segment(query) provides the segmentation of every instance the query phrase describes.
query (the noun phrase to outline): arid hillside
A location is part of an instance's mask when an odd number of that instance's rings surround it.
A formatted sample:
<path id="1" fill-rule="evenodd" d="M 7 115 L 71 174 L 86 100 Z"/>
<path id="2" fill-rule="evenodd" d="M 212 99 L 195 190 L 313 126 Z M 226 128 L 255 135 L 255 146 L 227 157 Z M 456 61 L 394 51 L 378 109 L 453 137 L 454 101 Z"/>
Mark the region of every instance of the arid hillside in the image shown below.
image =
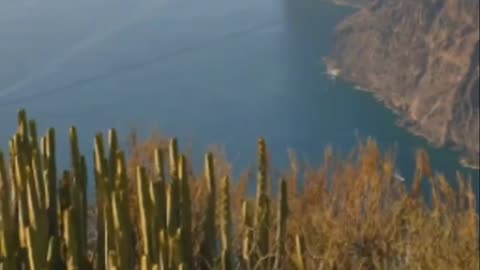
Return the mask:
<path id="1" fill-rule="evenodd" d="M 411 131 L 426 138 L 434 144 L 453 146 L 464 151 L 470 164 L 478 166 L 479 143 L 479 0 L 380 0 L 354 14 L 339 25 L 336 31 L 336 47 L 327 61 L 331 68 L 338 68 L 340 76 L 372 92 L 402 117 L 401 123 Z"/>

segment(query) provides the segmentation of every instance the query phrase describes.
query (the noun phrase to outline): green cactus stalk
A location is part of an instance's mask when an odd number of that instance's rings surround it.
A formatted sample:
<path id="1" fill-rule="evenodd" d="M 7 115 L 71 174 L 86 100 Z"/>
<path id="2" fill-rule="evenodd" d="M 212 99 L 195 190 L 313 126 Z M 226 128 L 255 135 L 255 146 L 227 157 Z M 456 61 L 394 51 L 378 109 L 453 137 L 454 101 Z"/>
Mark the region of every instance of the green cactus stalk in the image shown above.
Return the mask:
<path id="1" fill-rule="evenodd" d="M 266 141 L 263 138 L 258 141 L 258 160 L 257 193 L 255 215 L 255 234 L 256 232 L 255 240 L 256 242 L 254 246 L 258 249 L 257 253 L 260 259 L 265 258 L 269 253 L 269 242 L 270 220 L 270 201 L 268 189 L 268 175 L 267 152 Z M 265 268 L 268 260 L 265 260 L 266 264 L 262 264 L 261 268 Z"/>
<path id="2" fill-rule="evenodd" d="M 34 120 L 30 120 L 29 125 L 30 133 L 29 142 L 31 149 L 32 157 L 31 155 L 30 165 L 32 169 L 34 182 L 35 182 L 35 191 L 37 194 L 39 206 L 43 209 L 45 208 L 45 191 L 43 186 L 45 181 L 44 178 L 42 165 L 41 160 L 40 149 L 38 145 L 36 124 Z"/>
<path id="3" fill-rule="evenodd" d="M 116 158 L 116 154 L 118 150 L 118 145 L 116 133 L 115 129 L 110 129 L 108 133 L 109 152 L 107 156 L 103 159 L 104 172 L 105 172 L 103 177 L 104 183 L 104 190 L 105 194 L 104 207 L 106 210 L 104 211 L 105 227 L 108 232 L 105 239 L 106 243 L 106 251 L 104 252 L 109 252 L 111 250 L 115 250 L 115 240 L 113 232 L 114 224 L 113 225 L 112 204 L 111 199 L 112 193 L 115 187 L 115 177 L 116 169 L 115 169 L 117 161 Z"/>
<path id="4" fill-rule="evenodd" d="M 26 178 L 28 173 L 26 171 L 27 165 L 25 161 L 25 154 L 22 150 L 21 139 L 20 135 L 17 133 L 13 138 L 13 143 L 15 151 L 15 156 L 13 157 L 15 165 L 15 188 L 16 194 L 15 194 L 18 198 L 21 207 L 23 208 L 21 220 L 24 222 L 24 226 L 28 226 L 29 223 L 28 214 L 27 197 L 26 186 L 28 182 Z M 19 240 L 21 240 L 21 246 L 25 248 L 25 238 L 23 237 Z"/>
<path id="5" fill-rule="evenodd" d="M 71 188 L 72 207 L 73 214 L 77 219 L 79 228 L 77 237 L 79 241 L 79 253 L 80 259 L 79 263 L 81 268 L 83 269 L 87 267 L 86 259 L 87 245 L 87 200 L 86 196 L 87 190 L 87 176 L 84 157 L 81 156 L 78 144 L 78 137 L 76 127 L 71 127 L 69 132 L 71 156 L 71 169 L 73 173 L 73 180 Z"/>
<path id="6" fill-rule="evenodd" d="M 134 265 L 133 263 L 134 259 L 133 255 L 135 251 L 129 243 L 132 238 L 131 233 L 132 229 L 128 215 L 128 212 L 125 211 L 125 201 L 122 199 L 120 194 L 115 191 L 112 194 L 112 206 L 114 227 L 115 249 L 115 253 L 119 256 L 116 256 L 116 262 L 109 262 L 114 264 L 120 269 L 133 269 Z"/>
<path id="7" fill-rule="evenodd" d="M 162 270 L 168 270 L 169 268 L 169 252 L 170 254 L 168 236 L 166 230 L 167 229 L 161 229 L 158 235 L 159 241 L 158 240 L 159 247 L 158 245 L 159 259 L 159 269 Z"/>
<path id="8" fill-rule="evenodd" d="M 36 122 L 34 120 L 30 119 L 28 122 L 28 124 L 30 132 L 29 141 L 32 148 L 33 149 L 39 149 L 38 140 L 38 135 L 36 126 Z"/>
<path id="9" fill-rule="evenodd" d="M 118 254 L 113 250 L 109 250 L 108 253 L 108 269 L 110 270 L 114 270 L 123 269 L 117 264 L 119 261 Z"/>
<path id="10" fill-rule="evenodd" d="M 182 228 L 178 228 L 174 236 L 169 237 L 169 251 L 171 252 L 169 256 L 169 264 L 168 262 L 169 269 L 173 269 L 177 268 L 180 264 L 185 264 L 185 261 L 183 255 L 185 254 L 183 244 L 183 230 Z"/>
<path id="11" fill-rule="evenodd" d="M 32 173 L 36 195 L 38 199 L 38 203 L 42 209 L 45 209 L 46 207 L 45 191 L 44 186 L 45 181 L 40 160 L 40 155 L 38 152 L 38 150 L 34 149 L 33 151 L 31 164 L 32 168 Z"/>
<path id="12" fill-rule="evenodd" d="M 2 199 L 0 202 L 0 216 L 2 217 L 0 221 L 0 255 L 3 259 L 2 265 L 5 270 L 12 270 L 17 269 L 16 258 L 19 251 L 18 234 L 18 227 L 14 225 L 14 221 L 15 217 L 12 210 L 13 210 L 12 203 L 13 205 L 12 194 L 13 188 L 8 181 L 5 164 L 4 154 L 0 150 L 0 195 Z"/>
<path id="13" fill-rule="evenodd" d="M 305 244 L 303 236 L 297 234 L 295 238 L 295 251 L 293 259 L 294 264 L 297 270 L 307 270 L 306 266 L 305 257 Z"/>
<path id="14" fill-rule="evenodd" d="M 116 159 L 117 159 L 116 170 L 117 168 L 116 177 L 116 188 L 114 192 L 112 192 L 112 205 L 114 216 L 114 223 L 116 234 L 115 240 L 116 252 L 120 261 L 116 264 L 122 269 L 129 269 L 133 268 L 134 256 L 134 249 L 131 245 L 127 244 L 133 239 L 132 234 L 133 228 L 128 211 L 129 207 L 129 199 L 127 194 L 128 190 L 127 170 L 126 168 L 125 157 L 123 151 L 118 151 Z"/>
<path id="15" fill-rule="evenodd" d="M 41 160 L 40 150 L 38 146 L 37 137 L 36 139 L 37 133 L 35 121 L 31 120 L 29 121 L 30 135 L 29 139 L 31 148 L 32 148 L 32 152 L 31 167 L 32 167 L 35 184 L 35 188 L 39 200 L 39 204 L 44 208 L 46 203 L 45 195 L 44 182 L 45 182 Z"/>
<path id="16" fill-rule="evenodd" d="M 29 146 L 29 139 L 28 124 L 28 120 L 27 116 L 26 111 L 22 109 L 18 113 L 18 129 L 17 133 L 19 136 L 19 140 L 18 151 L 24 155 L 26 160 L 31 160 L 31 150 Z"/>
<path id="17" fill-rule="evenodd" d="M 74 216 L 72 214 L 72 209 L 68 208 L 63 211 L 63 223 L 64 239 L 67 251 L 66 259 L 67 269 L 70 270 L 80 270 L 80 264 L 79 247 L 80 245 L 77 232 L 78 228 L 75 222 Z"/>
<path id="18" fill-rule="evenodd" d="M 27 247 L 25 231 L 26 226 L 27 227 L 25 219 L 25 213 L 24 215 L 25 209 L 23 205 L 22 207 L 22 202 L 23 201 L 19 200 L 17 201 L 18 205 L 18 223 L 19 243 L 19 247 L 17 257 L 18 255 L 17 261 L 19 266 L 22 267 L 22 265 L 26 265 L 28 262 L 28 256 L 26 247 Z"/>
<path id="19" fill-rule="evenodd" d="M 241 261 L 244 269 L 251 269 L 253 266 L 253 262 L 251 259 L 253 245 L 254 233 L 253 228 L 254 230 L 254 217 L 252 211 L 252 207 L 249 201 L 245 200 L 242 205 L 242 210 L 243 232 L 242 253 L 241 257 Z"/>
<path id="20" fill-rule="evenodd" d="M 126 165 L 125 154 L 123 151 L 119 150 L 116 155 L 116 170 L 115 179 L 114 190 L 120 193 L 121 198 L 122 202 L 123 200 L 127 200 L 128 186 L 127 167 Z"/>
<path id="21" fill-rule="evenodd" d="M 80 173 L 79 177 L 82 179 L 81 184 L 78 188 L 79 190 L 80 220 L 79 222 L 81 227 L 81 234 L 82 244 L 81 244 L 83 256 L 87 256 L 87 238 L 88 232 L 87 228 L 88 222 L 88 200 L 87 196 L 88 178 L 87 168 L 85 156 L 82 155 L 80 158 Z"/>
<path id="22" fill-rule="evenodd" d="M 117 161 L 117 152 L 119 151 L 118 138 L 117 133 L 115 129 L 110 129 L 108 134 L 109 144 L 110 149 L 109 150 L 109 156 L 108 161 L 109 161 L 108 165 L 109 169 L 109 176 L 112 180 L 115 178 Z"/>
<path id="23" fill-rule="evenodd" d="M 78 217 L 79 215 L 74 203 L 75 198 L 72 193 L 72 189 L 74 188 L 74 184 L 72 180 L 73 176 L 69 171 L 64 171 L 60 191 L 60 206 L 61 212 L 60 216 L 63 240 L 65 244 L 65 262 L 68 270 L 74 270 L 81 269 L 81 264 L 82 258 L 80 246 L 81 244 L 80 239 Z"/>
<path id="24" fill-rule="evenodd" d="M 141 258 L 140 265 L 140 269 L 143 270 L 150 270 L 151 268 L 151 263 L 147 255 L 143 255 Z"/>
<path id="25" fill-rule="evenodd" d="M 222 194 L 221 201 L 221 217 L 220 221 L 221 241 L 222 245 L 221 264 L 221 270 L 232 270 L 232 256 L 231 251 L 232 247 L 231 240 L 231 222 L 230 199 L 230 185 L 229 178 L 225 177 L 222 182 L 221 193 Z"/>
<path id="26" fill-rule="evenodd" d="M 41 260 L 39 251 L 42 247 L 39 246 L 37 241 L 34 240 L 35 234 L 34 229 L 31 227 L 26 227 L 25 230 L 26 239 L 29 265 L 30 269 L 36 270 L 37 269 L 41 269 L 45 266 L 41 264 L 40 260 Z"/>
<path id="27" fill-rule="evenodd" d="M 36 202 L 38 202 L 36 196 L 34 198 L 32 203 L 32 193 L 29 194 L 28 185 L 33 186 L 31 183 L 32 179 L 31 172 L 28 162 L 29 161 L 26 157 L 26 152 L 23 147 L 21 135 L 18 133 L 14 135 L 12 144 L 14 155 L 12 158 L 14 159 L 14 176 L 15 182 L 14 195 L 17 202 L 18 220 L 19 244 L 18 261 L 17 261 L 20 266 L 29 264 L 27 236 L 26 228 L 31 225 L 32 221 L 36 226 L 36 221 L 35 217 L 37 206 Z M 30 206 L 29 203 L 29 195 L 30 197 Z"/>
<path id="28" fill-rule="evenodd" d="M 145 167 L 138 166 L 137 169 L 137 192 L 139 216 L 141 243 L 141 254 L 147 257 L 150 264 L 152 261 L 152 251 L 153 253 L 151 242 L 152 237 L 151 230 L 151 206 L 148 195 L 148 179 L 146 173 Z"/>
<path id="29" fill-rule="evenodd" d="M 170 141 L 169 147 L 170 173 L 170 178 L 169 195 L 167 201 L 167 227 L 170 235 L 173 236 L 180 227 L 180 184 L 178 178 L 178 144 L 175 138 Z"/>
<path id="30" fill-rule="evenodd" d="M 151 205 L 152 219 L 152 232 L 151 230 L 152 239 L 151 239 L 153 251 L 152 252 L 153 261 L 158 264 L 162 261 L 166 261 L 166 257 L 161 259 L 159 256 L 166 256 L 166 254 L 162 254 L 160 247 L 160 232 L 166 229 L 166 202 L 165 187 L 164 164 L 162 153 L 160 149 L 156 149 L 154 152 L 154 179 L 151 181 L 149 181 L 149 197 Z"/>
<path id="31" fill-rule="evenodd" d="M 95 137 L 95 149 L 94 153 L 95 169 L 95 179 L 97 187 L 97 209 L 98 213 L 97 224 L 97 248 L 98 256 L 96 268 L 101 270 L 109 268 L 109 259 L 108 252 L 115 249 L 115 239 L 113 233 L 112 234 L 114 226 L 113 221 L 111 200 L 111 196 L 114 185 L 114 181 L 111 176 L 111 172 L 109 169 L 109 161 L 105 157 L 105 148 L 102 134 L 97 134 Z"/>
<path id="32" fill-rule="evenodd" d="M 180 155 L 179 161 L 178 178 L 180 182 L 181 192 L 181 217 L 182 239 L 184 266 L 185 270 L 193 269 L 193 255 L 192 244 L 193 246 L 192 237 L 192 218 L 190 186 L 187 169 L 187 163 L 185 155 Z"/>
<path id="33" fill-rule="evenodd" d="M 215 251 L 217 250 L 216 239 L 216 226 L 215 222 L 216 212 L 216 186 L 214 165 L 213 154 L 208 152 L 205 157 L 205 176 L 207 183 L 207 204 L 205 208 L 204 217 L 202 228 L 203 230 L 203 234 L 200 249 L 200 268 L 203 270 L 211 269 L 214 267 L 215 257 Z"/>
<path id="34" fill-rule="evenodd" d="M 38 203 L 38 200 L 37 195 L 35 191 L 35 186 L 34 186 L 30 168 L 26 167 L 25 177 L 27 178 L 26 181 L 27 182 L 25 186 L 26 190 L 26 197 L 27 201 L 26 202 L 28 214 L 29 226 L 31 226 L 33 230 L 39 230 L 40 225 L 39 223 L 40 207 Z"/>
<path id="35" fill-rule="evenodd" d="M 44 181 L 43 175 L 40 169 L 40 163 L 38 154 L 36 154 L 37 150 L 34 150 L 32 157 L 32 172 L 29 173 L 29 185 L 27 189 L 29 191 L 30 197 L 33 201 L 32 202 L 37 208 L 36 222 L 38 227 L 36 233 L 37 237 L 44 247 L 43 250 L 46 250 L 46 246 L 49 238 L 48 231 L 49 222 L 47 208 L 45 204 L 45 196 L 43 187 Z"/>
<path id="36" fill-rule="evenodd" d="M 280 194 L 278 210 L 278 218 L 277 233 L 276 238 L 277 248 L 275 260 L 274 269 L 279 269 L 284 257 L 286 253 L 286 249 L 285 245 L 286 239 L 287 222 L 289 209 L 288 204 L 288 200 L 287 183 L 285 179 L 281 179 Z"/>
<path id="37" fill-rule="evenodd" d="M 69 270 L 144 269 L 152 270 L 233 269 L 236 254 L 243 269 L 280 269 L 289 255 L 286 246 L 286 237 L 288 214 L 287 182 L 281 179 L 274 250 L 270 246 L 271 223 L 269 181 L 266 143 L 264 139 L 258 140 L 258 162 L 257 191 L 255 202 L 244 201 L 242 207 L 243 226 L 241 251 L 236 253 L 234 242 L 231 205 L 230 180 L 227 176 L 221 182 L 218 206 L 213 154 L 209 153 L 205 156 L 206 206 L 200 213 L 203 217 L 199 231 L 202 236 L 198 244 L 193 232 L 193 205 L 190 187 L 192 183 L 185 155 L 179 155 L 178 144 L 175 138 L 169 142 L 169 164 L 170 183 L 167 183 L 164 159 L 161 148 L 155 149 L 153 173 L 140 166 L 136 168 L 136 182 L 139 242 L 141 249 L 137 255 L 134 244 L 137 223 L 129 214 L 130 192 L 127 166 L 124 153 L 120 148 L 116 131 L 111 129 L 108 135 L 108 150 L 100 133 L 95 136 L 94 147 L 94 172 L 96 189 L 97 231 L 97 243 L 92 252 L 96 258 L 87 258 L 87 190 L 88 184 L 86 159 L 80 152 L 77 129 L 70 127 L 69 136 L 71 161 L 69 170 L 64 171 L 59 186 L 57 178 L 55 132 L 52 128 L 38 143 L 36 122 L 28 119 L 25 110 L 20 110 L 18 114 L 18 130 L 10 142 L 10 166 L 6 167 L 4 154 L 0 152 L 0 241 L 0 269 L 10 270 L 25 269 Z M 298 270 L 306 270 L 305 245 L 303 236 L 297 235 L 291 259 Z M 199 245 L 198 255 L 193 256 L 195 244 Z M 219 212 L 217 229 L 217 206 Z"/>
<path id="38" fill-rule="evenodd" d="M 58 262 L 60 255 L 61 254 L 57 253 L 59 250 L 59 240 L 57 236 L 50 236 L 48 244 L 48 247 L 46 261 L 46 269 L 53 270 L 60 269 L 64 269 L 64 267 L 60 266 Z"/>
<path id="39" fill-rule="evenodd" d="M 47 200 L 46 204 L 49 220 L 49 235 L 59 235 L 59 232 L 57 216 L 57 200 L 58 196 L 57 191 L 57 170 L 56 163 L 55 130 L 51 128 L 48 131 L 44 141 L 45 143 L 45 156 L 46 170 L 45 177 L 46 181 L 45 190 L 45 197 Z"/>
<path id="40" fill-rule="evenodd" d="M 96 188 L 96 197 L 97 211 L 97 222 L 96 226 L 97 232 L 96 252 L 97 252 L 96 264 L 95 269 L 101 270 L 105 270 L 107 266 L 107 260 L 108 260 L 105 248 L 106 242 L 105 243 L 106 234 L 105 229 L 104 210 L 104 202 L 107 198 L 106 197 L 106 192 L 104 182 L 105 171 L 104 160 L 104 149 L 103 138 L 101 134 L 97 134 L 95 137 L 94 160 L 95 167 L 94 172 Z"/>
<path id="41" fill-rule="evenodd" d="M 25 230 L 29 235 L 26 234 L 26 247 L 28 251 L 30 264 L 35 266 L 37 268 L 41 268 L 45 267 L 46 261 L 46 254 L 49 237 L 48 234 L 48 218 L 46 209 L 42 208 L 37 197 L 38 194 L 36 190 L 32 174 L 28 166 L 26 169 L 26 175 L 27 179 L 26 191 L 27 195 L 28 217 L 30 223 Z M 33 253 L 31 248 L 35 249 Z"/>
<path id="42" fill-rule="evenodd" d="M 172 138 L 169 143 L 169 156 L 170 174 L 171 176 L 175 176 L 175 178 L 178 174 L 177 169 L 178 171 L 178 141 L 176 138 Z"/>
<path id="43" fill-rule="evenodd" d="M 155 220 L 157 220 L 156 229 L 157 234 L 161 230 L 166 229 L 166 219 L 167 221 L 166 214 L 166 188 L 165 171 L 163 154 L 161 149 L 157 148 L 154 153 L 155 173 L 155 178 L 153 182 L 152 180 L 153 186 L 155 202 L 154 203 L 156 207 L 156 212 L 157 216 Z"/>
<path id="44" fill-rule="evenodd" d="M 176 182 L 172 182 L 167 188 L 167 208 L 166 206 L 167 214 L 167 229 L 170 236 L 171 236 L 175 235 L 176 231 L 179 227 L 179 219 L 177 213 L 178 206 L 179 202 L 179 198 L 178 186 L 174 184 Z"/>
<path id="45" fill-rule="evenodd" d="M 80 179 L 80 153 L 78 143 L 78 138 L 77 131 L 75 127 L 71 127 L 69 131 L 70 146 L 71 160 L 71 166 L 72 170 L 74 173 L 75 181 L 80 181 L 84 179 Z"/>

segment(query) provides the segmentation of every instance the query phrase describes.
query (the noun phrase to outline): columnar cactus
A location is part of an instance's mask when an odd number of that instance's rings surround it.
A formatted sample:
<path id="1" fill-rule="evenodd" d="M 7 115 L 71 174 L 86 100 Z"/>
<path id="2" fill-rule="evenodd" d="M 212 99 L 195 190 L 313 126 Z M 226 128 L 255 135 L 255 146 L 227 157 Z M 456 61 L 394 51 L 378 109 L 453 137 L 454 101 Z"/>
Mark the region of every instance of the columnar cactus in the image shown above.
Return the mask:
<path id="1" fill-rule="evenodd" d="M 255 215 L 255 242 L 254 246 L 259 260 L 263 260 L 262 269 L 266 268 L 269 261 L 265 259 L 269 252 L 270 214 L 270 205 L 268 175 L 267 152 L 265 140 L 263 138 L 258 141 L 258 166 L 257 187 L 257 191 Z"/>
<path id="2" fill-rule="evenodd" d="M 152 218 L 152 244 L 155 251 L 152 255 L 159 266 L 161 266 L 160 269 L 167 267 L 165 263 L 168 262 L 168 251 L 164 242 L 164 235 L 166 228 L 166 186 L 163 155 L 161 149 L 157 148 L 154 153 L 154 179 L 149 184 L 149 188 L 151 204 Z"/>
<path id="3" fill-rule="evenodd" d="M 230 201 L 230 185 L 229 178 L 225 177 L 222 182 L 221 193 L 221 212 L 220 227 L 222 248 L 221 261 L 221 270 L 228 270 L 233 269 L 232 264 L 232 257 L 231 253 L 232 249 L 231 238 L 231 224 Z"/>
<path id="4" fill-rule="evenodd" d="M 192 229 L 192 215 L 191 204 L 190 185 L 187 170 L 186 157 L 182 154 L 179 159 L 178 180 L 179 178 L 181 189 L 181 225 L 182 231 L 183 261 L 184 259 L 183 266 L 185 270 L 189 270 L 193 269 L 192 260 L 193 262 L 192 237 L 191 231 Z"/>
<path id="5" fill-rule="evenodd" d="M 85 160 L 84 156 L 81 155 L 78 144 L 78 135 L 75 127 L 70 128 L 71 163 L 71 169 L 73 173 L 73 178 L 71 190 L 72 204 L 72 208 L 73 214 L 76 218 L 76 223 L 79 227 L 78 233 L 79 249 L 79 267 L 84 270 L 87 266 L 86 258 L 87 250 L 87 206 L 87 174 Z"/>
<path id="6" fill-rule="evenodd" d="M 254 233 L 253 228 L 253 219 L 254 219 L 252 211 L 252 207 L 249 201 L 245 200 L 242 205 L 243 232 L 242 252 L 241 259 L 242 264 L 244 269 L 252 269 L 254 266 L 254 262 L 252 259 Z"/>
<path id="7" fill-rule="evenodd" d="M 15 203 L 13 195 L 13 187 L 7 177 L 7 173 L 5 167 L 5 161 L 3 152 L 0 151 L 0 195 L 2 199 L 0 202 L 0 214 L 1 218 L 0 223 L 0 257 L 3 258 L 3 265 L 4 269 L 17 269 L 17 258 L 19 251 L 18 227 L 15 224 L 15 216 L 14 211 Z"/>
<path id="8" fill-rule="evenodd" d="M 297 234 L 295 238 L 295 251 L 293 259 L 294 265 L 295 265 L 297 270 L 307 270 L 306 266 L 304 252 L 305 254 L 305 244 L 303 236 Z"/>
<path id="9" fill-rule="evenodd" d="M 216 216 L 216 188 L 215 179 L 214 162 L 212 153 L 208 153 L 205 157 L 205 176 L 207 189 L 207 193 L 206 197 L 207 203 L 206 207 L 204 211 L 204 218 L 202 227 L 203 231 L 202 240 L 200 248 L 200 269 L 210 269 L 214 266 L 215 260 L 215 252 L 217 248 L 216 242 L 215 240 L 217 235 L 216 230 L 215 218 Z"/>
<path id="10" fill-rule="evenodd" d="M 142 256 L 146 256 L 148 263 L 152 262 L 153 252 L 151 243 L 152 236 L 152 222 L 150 214 L 151 214 L 151 206 L 148 195 L 148 179 L 146 173 L 145 167 L 137 167 L 137 180 L 136 178 L 137 185 L 139 220 L 140 225 L 141 247 L 142 245 L 141 252 Z"/>
<path id="11" fill-rule="evenodd" d="M 286 240 L 286 236 L 287 228 L 286 228 L 289 209 L 288 205 L 288 201 L 287 182 L 282 178 L 280 186 L 280 194 L 278 210 L 278 219 L 276 240 L 277 246 L 274 269 L 278 269 L 280 266 L 285 254 L 286 250 L 285 244 Z"/>
<path id="12" fill-rule="evenodd" d="M 96 253 L 95 269 L 102 270 L 106 270 L 106 265 L 107 259 L 108 254 L 105 254 L 105 233 L 104 205 L 104 201 L 107 199 L 105 195 L 104 174 L 105 173 L 104 166 L 104 149 L 103 138 L 101 134 L 96 134 L 95 139 L 94 156 L 93 156 L 95 167 L 94 173 L 96 190 L 96 201 L 97 221 L 96 228 L 97 234 L 96 247 L 97 255 Z"/>
<path id="13" fill-rule="evenodd" d="M 170 235 L 173 236 L 175 235 L 177 230 L 180 226 L 180 184 L 178 178 L 178 144 L 175 138 L 170 141 L 169 147 L 170 173 L 170 178 L 169 192 L 167 198 L 167 227 Z"/>
<path id="14" fill-rule="evenodd" d="M 64 171 L 59 182 L 57 178 L 57 160 L 54 129 L 50 129 L 41 140 L 37 140 L 37 130 L 35 122 L 27 118 L 26 112 L 22 110 L 18 116 L 18 129 L 9 144 L 10 157 L 9 164 L 0 150 L 0 254 L 0 269 L 11 270 L 21 269 L 74 270 L 141 269 L 150 270 L 233 269 L 238 259 L 243 269 L 249 270 L 259 266 L 264 270 L 281 265 L 280 259 L 286 257 L 286 227 L 288 212 L 286 182 L 282 179 L 277 221 L 276 250 L 270 250 L 271 219 L 267 155 L 266 144 L 262 138 L 258 143 L 258 177 L 256 203 L 251 203 L 245 200 L 242 207 L 243 227 L 232 227 L 230 188 L 230 180 L 227 175 L 221 181 L 219 198 L 217 202 L 217 187 L 213 155 L 209 152 L 205 157 L 206 202 L 200 229 L 202 237 L 199 246 L 198 254 L 194 254 L 192 196 L 190 188 L 193 180 L 189 175 L 186 156 L 179 154 L 177 139 L 171 139 L 169 147 L 169 182 L 167 178 L 162 148 L 155 149 L 153 169 L 137 166 L 135 176 L 138 220 L 132 220 L 130 213 L 130 181 L 124 153 L 120 148 L 116 131 L 112 129 L 108 134 L 108 150 L 102 134 L 95 135 L 93 156 L 96 198 L 95 205 L 89 205 L 87 196 L 88 178 L 86 158 L 81 154 L 77 129 L 73 127 L 69 129 L 70 152 L 70 168 Z M 88 207 L 96 208 L 96 246 L 88 247 Z M 304 269 L 304 243 L 297 237 L 297 245 L 293 260 L 300 269 Z M 238 252 L 235 248 L 236 230 L 242 230 L 239 240 L 243 245 Z M 270 261 L 262 258 L 272 253 L 276 254 L 275 266 Z M 135 242 L 139 243 L 139 250 L 135 250 Z M 219 207 L 217 218 L 217 203 Z"/>

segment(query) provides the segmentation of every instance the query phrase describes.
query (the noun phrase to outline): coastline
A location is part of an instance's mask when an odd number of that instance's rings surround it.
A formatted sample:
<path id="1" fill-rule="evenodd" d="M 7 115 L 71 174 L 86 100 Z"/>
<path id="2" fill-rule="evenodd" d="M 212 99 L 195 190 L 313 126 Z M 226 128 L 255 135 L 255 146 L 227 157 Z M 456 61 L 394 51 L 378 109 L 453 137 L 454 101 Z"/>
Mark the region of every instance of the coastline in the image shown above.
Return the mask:
<path id="1" fill-rule="evenodd" d="M 353 8 L 360 9 L 366 6 L 362 3 L 355 3 L 358 1 L 352 0 L 324 0 L 324 1 L 332 3 L 338 6 L 352 7 Z"/>
<path id="2" fill-rule="evenodd" d="M 470 161 L 467 157 L 462 157 L 464 158 L 460 158 L 460 163 L 463 167 L 474 170 L 480 170 L 480 163 L 475 163 Z"/>
<path id="3" fill-rule="evenodd" d="M 428 141 L 429 144 L 436 148 L 447 147 L 452 150 L 457 150 L 459 155 L 458 161 L 461 166 L 468 169 L 476 170 L 480 170 L 480 159 L 471 158 L 474 155 L 467 150 L 461 150 L 459 151 L 453 147 L 437 143 L 433 141 L 422 133 L 419 129 L 415 121 L 407 117 L 405 111 L 404 111 L 393 103 L 380 96 L 375 90 L 369 87 L 351 79 L 343 73 L 341 68 L 333 65 L 329 58 L 324 56 L 323 60 L 326 66 L 326 73 L 333 79 L 340 79 L 354 84 L 354 90 L 366 92 L 372 95 L 375 100 L 383 104 L 388 109 L 394 113 L 398 118 L 395 124 L 416 136 L 423 138 Z"/>

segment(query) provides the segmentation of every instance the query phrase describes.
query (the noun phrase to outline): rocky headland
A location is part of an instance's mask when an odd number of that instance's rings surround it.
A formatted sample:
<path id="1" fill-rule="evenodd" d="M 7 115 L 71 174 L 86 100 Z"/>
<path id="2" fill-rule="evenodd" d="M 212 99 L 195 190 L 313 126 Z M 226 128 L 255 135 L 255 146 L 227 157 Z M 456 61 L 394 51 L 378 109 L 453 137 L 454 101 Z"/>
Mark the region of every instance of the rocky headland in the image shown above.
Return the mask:
<path id="1" fill-rule="evenodd" d="M 466 166 L 479 168 L 479 119 L 479 0 L 375 0 L 360 9 L 337 26 L 336 33 L 336 45 L 330 56 L 325 59 L 330 70 L 335 70 L 341 78 L 347 80 L 372 93 L 400 116 L 399 123 L 415 134 L 425 137 L 434 145 L 452 147 L 465 153 L 460 161 Z"/>

